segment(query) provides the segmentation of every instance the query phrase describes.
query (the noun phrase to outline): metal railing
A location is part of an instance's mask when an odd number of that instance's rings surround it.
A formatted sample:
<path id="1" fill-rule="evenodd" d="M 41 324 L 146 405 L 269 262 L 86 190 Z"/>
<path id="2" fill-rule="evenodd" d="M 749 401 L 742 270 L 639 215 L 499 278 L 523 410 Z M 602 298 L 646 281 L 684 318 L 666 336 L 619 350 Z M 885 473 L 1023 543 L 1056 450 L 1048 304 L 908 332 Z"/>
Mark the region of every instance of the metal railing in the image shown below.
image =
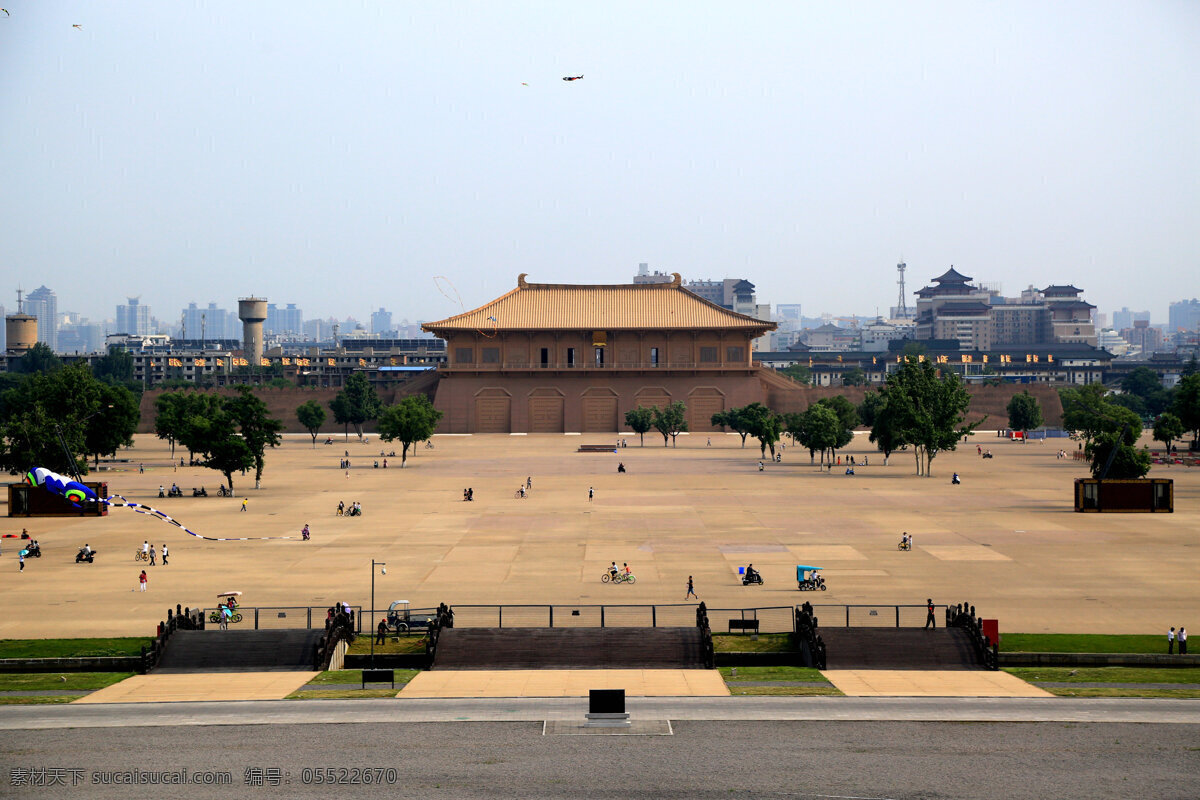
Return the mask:
<path id="1" fill-rule="evenodd" d="M 982 619 L 975 616 L 975 608 L 966 603 L 946 608 L 946 627 L 956 627 L 965 631 L 969 637 L 979 663 L 986 669 L 998 670 L 998 642 L 992 642 L 988 636 L 983 633 Z"/>
<path id="2" fill-rule="evenodd" d="M 178 630 L 204 630 L 204 615 L 199 609 L 182 608 L 178 603 L 173 613 L 171 609 L 167 608 L 167 619 L 158 624 L 155 637 L 149 646 L 142 646 L 140 652 L 141 660 L 140 673 L 145 674 L 155 667 L 158 663 L 172 634 Z"/>
<path id="3" fill-rule="evenodd" d="M 235 627 L 258 630 L 267 629 L 324 629 L 328 615 L 328 607 L 253 607 L 239 606 L 236 611 L 244 617 L 240 623 L 229 623 Z M 356 634 L 362 633 L 362 606 L 352 606 L 353 629 Z M 217 607 L 202 609 L 205 620 L 218 611 Z"/>
<path id="4" fill-rule="evenodd" d="M 454 627 L 487 628 L 521 627 L 526 628 L 566 627 L 692 627 L 695 623 L 696 603 L 643 605 L 623 604 L 604 604 L 474 605 L 453 605 Z M 791 606 L 708 609 L 706 613 L 720 631 L 727 619 L 760 620 L 760 633 L 789 633 L 794 631 Z"/>
<path id="5" fill-rule="evenodd" d="M 829 628 L 840 627 L 922 627 L 925 623 L 928 611 L 925 604 L 888 605 L 884 604 L 812 604 L 812 613 L 819 621 L 821 627 Z M 935 604 L 935 609 L 948 609 L 949 606 Z"/>

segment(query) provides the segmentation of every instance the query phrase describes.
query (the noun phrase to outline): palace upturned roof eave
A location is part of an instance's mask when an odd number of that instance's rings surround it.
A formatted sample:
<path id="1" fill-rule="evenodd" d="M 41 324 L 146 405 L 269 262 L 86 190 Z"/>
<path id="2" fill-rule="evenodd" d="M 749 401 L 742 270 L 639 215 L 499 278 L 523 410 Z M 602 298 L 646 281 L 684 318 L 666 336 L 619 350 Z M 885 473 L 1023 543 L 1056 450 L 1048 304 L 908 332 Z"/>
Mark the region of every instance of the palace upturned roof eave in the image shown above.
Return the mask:
<path id="1" fill-rule="evenodd" d="M 682 278 L 676 273 L 672 282 L 652 284 L 608 284 L 592 285 L 527 283 L 522 272 L 516 288 L 480 307 L 439 321 L 423 323 L 422 329 L 435 335 L 469 332 L 495 333 L 532 331 L 603 330 L 726 330 L 747 332 L 757 336 L 775 329 L 776 323 L 737 313 L 712 303 L 682 287 Z"/>

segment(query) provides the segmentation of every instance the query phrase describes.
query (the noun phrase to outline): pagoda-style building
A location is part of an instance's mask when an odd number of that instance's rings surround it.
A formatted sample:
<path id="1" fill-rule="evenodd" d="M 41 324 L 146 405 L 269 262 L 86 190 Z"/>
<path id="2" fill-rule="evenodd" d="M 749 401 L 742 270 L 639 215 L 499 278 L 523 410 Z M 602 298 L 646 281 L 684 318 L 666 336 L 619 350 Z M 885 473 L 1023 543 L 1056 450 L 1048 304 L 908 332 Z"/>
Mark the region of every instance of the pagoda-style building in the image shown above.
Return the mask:
<path id="1" fill-rule="evenodd" d="M 670 283 L 606 285 L 529 284 L 522 273 L 514 290 L 476 309 L 421 327 L 447 342 L 447 362 L 440 367 L 434 405 L 445 413 L 439 431 L 447 433 L 560 432 L 614 432 L 626 429 L 624 413 L 638 406 L 663 406 L 680 400 L 686 404 L 689 431 L 712 431 L 712 413 L 766 399 L 764 370 L 752 362 L 752 341 L 776 328 L 775 323 L 730 311 L 685 290 L 677 273 Z"/>

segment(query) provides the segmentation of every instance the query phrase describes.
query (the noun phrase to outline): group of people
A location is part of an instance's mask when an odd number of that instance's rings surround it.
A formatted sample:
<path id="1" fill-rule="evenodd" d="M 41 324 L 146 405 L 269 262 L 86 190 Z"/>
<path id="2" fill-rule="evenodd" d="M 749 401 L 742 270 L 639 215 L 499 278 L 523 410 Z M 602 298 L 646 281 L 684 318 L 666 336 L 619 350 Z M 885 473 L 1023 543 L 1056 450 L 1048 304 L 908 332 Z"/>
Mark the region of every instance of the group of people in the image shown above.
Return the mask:
<path id="1" fill-rule="evenodd" d="M 463 489 L 463 501 L 473 501 L 473 488 L 469 487 Z"/>
<path id="2" fill-rule="evenodd" d="M 155 566 L 158 554 L 153 545 L 146 540 L 143 541 L 142 550 L 143 559 L 149 561 L 150 566 Z M 167 544 L 164 542 L 161 549 L 162 561 L 162 566 L 167 566 L 169 553 Z M 90 548 L 85 543 L 85 547 L 90 553 Z"/>
<path id="3" fill-rule="evenodd" d="M 1178 641 L 1178 651 L 1179 655 L 1187 655 L 1187 633 L 1185 628 L 1181 625 L 1177 633 L 1173 626 L 1169 630 L 1167 635 L 1168 649 L 1168 656 L 1174 653 L 1174 644 Z"/>
<path id="4" fill-rule="evenodd" d="M 158 498 L 174 497 L 182 497 L 183 493 L 174 482 L 169 490 L 164 490 L 164 486 L 160 484 Z"/>
<path id="5" fill-rule="evenodd" d="M 339 501 L 335 515 L 338 516 L 362 516 L 361 505 L 359 501 L 354 501 L 348 509 L 343 501 Z M 305 529 L 308 528 L 306 523 Z M 306 535 L 304 538 L 307 539 Z"/>
<path id="6" fill-rule="evenodd" d="M 614 560 L 610 566 L 609 570 L 610 576 L 614 579 L 622 575 L 627 576 L 631 574 L 630 568 L 627 562 L 623 562 L 623 568 L 618 568 Z"/>
<path id="7" fill-rule="evenodd" d="M 899 547 L 900 550 L 908 551 L 912 549 L 912 536 L 907 532 L 903 532 Z"/>

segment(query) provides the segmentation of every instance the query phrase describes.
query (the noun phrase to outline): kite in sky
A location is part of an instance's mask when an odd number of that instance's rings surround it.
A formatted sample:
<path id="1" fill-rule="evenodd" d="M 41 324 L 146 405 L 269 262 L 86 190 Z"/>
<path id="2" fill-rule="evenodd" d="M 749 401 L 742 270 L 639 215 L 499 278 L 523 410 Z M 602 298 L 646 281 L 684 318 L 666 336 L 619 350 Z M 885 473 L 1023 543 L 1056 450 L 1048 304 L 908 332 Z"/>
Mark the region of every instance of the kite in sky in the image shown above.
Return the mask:
<path id="1" fill-rule="evenodd" d="M 7 9 L 1 8 L 0 7 L 0 11 L 3 11 L 6 15 L 7 16 L 11 16 L 11 15 Z"/>
<path id="2" fill-rule="evenodd" d="M 82 30 L 82 25 L 80 24 L 73 24 L 72 27 L 76 29 Z"/>
<path id="3" fill-rule="evenodd" d="M 27 472 L 23 479 L 25 483 L 35 486 L 39 486 L 52 493 L 63 497 L 76 506 L 82 508 L 84 503 L 101 503 L 115 507 L 126 507 L 138 513 L 145 514 L 173 525 L 194 537 L 210 541 L 231 541 L 289 539 L 298 538 L 293 536 L 259 537 L 235 537 L 221 538 L 204 536 L 191 531 L 170 516 L 147 505 L 130 501 L 118 494 L 102 499 L 89 487 L 80 482 L 43 468 L 34 468 Z"/>
<path id="4" fill-rule="evenodd" d="M 585 76 L 582 75 L 578 76 L 571 76 L 563 77 L 562 80 L 567 81 L 574 81 L 582 79 Z"/>

